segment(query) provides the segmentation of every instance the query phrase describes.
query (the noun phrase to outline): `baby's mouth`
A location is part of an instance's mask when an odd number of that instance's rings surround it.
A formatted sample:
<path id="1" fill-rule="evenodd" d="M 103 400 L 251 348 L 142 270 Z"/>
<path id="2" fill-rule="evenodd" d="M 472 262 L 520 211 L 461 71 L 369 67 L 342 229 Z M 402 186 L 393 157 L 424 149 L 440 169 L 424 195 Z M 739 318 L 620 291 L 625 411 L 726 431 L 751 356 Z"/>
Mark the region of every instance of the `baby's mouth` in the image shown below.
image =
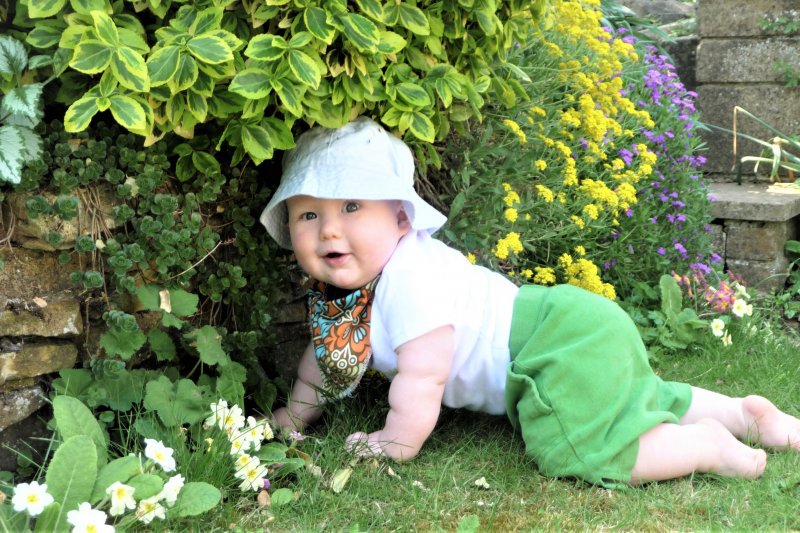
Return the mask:
<path id="1" fill-rule="evenodd" d="M 344 255 L 343 253 L 337 252 L 331 252 L 327 254 L 323 257 L 330 259 L 335 259 L 340 257 Z"/>

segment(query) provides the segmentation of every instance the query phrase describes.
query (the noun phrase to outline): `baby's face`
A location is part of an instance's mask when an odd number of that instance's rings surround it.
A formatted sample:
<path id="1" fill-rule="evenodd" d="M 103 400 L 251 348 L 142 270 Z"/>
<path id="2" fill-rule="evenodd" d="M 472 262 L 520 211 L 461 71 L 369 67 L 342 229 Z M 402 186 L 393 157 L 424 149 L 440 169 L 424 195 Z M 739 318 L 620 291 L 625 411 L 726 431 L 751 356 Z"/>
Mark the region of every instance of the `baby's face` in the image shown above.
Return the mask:
<path id="1" fill-rule="evenodd" d="M 296 196 L 287 200 L 289 231 L 295 255 L 300 266 L 313 278 L 343 289 L 356 289 L 365 285 L 381 272 L 393 253 L 400 238 L 410 230 L 410 224 L 400 201 L 376 200 L 345 200 L 321 199 L 308 196 Z"/>

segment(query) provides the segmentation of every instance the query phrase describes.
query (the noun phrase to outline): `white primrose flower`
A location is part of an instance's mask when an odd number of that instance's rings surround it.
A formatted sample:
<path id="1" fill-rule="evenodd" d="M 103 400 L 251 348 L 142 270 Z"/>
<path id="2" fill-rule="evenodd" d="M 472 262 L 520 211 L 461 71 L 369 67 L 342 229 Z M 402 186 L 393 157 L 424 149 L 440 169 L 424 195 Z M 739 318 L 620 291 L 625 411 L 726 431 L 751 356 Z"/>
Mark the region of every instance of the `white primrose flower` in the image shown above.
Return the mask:
<path id="1" fill-rule="evenodd" d="M 235 461 L 235 468 L 237 472 L 242 470 L 246 468 L 251 462 L 255 462 L 257 464 L 260 462 L 258 458 L 250 455 L 246 453 L 241 453 Z"/>
<path id="2" fill-rule="evenodd" d="M 205 420 L 203 426 L 205 429 L 209 429 L 223 420 L 228 411 L 228 402 L 222 399 L 217 402 L 210 404 L 211 415 Z M 223 424 L 219 423 L 220 430 L 223 428 Z"/>
<path id="3" fill-rule="evenodd" d="M 258 491 L 264 488 L 264 479 L 267 473 L 267 467 L 256 462 L 252 462 L 247 466 L 236 474 L 237 477 L 243 480 L 239 487 L 242 490 L 251 490 Z"/>
<path id="4" fill-rule="evenodd" d="M 733 286 L 735 290 L 735 295 L 746 300 L 747 299 L 749 298 L 749 294 L 747 292 L 746 287 L 737 282 L 733 282 Z"/>
<path id="5" fill-rule="evenodd" d="M 135 490 L 135 488 L 117 481 L 115 482 L 106 489 L 106 493 L 111 496 L 111 506 L 109 512 L 110 516 L 117 516 L 125 513 L 126 509 L 136 509 L 136 503 L 133 497 Z"/>
<path id="6" fill-rule="evenodd" d="M 163 520 L 165 517 L 166 510 L 165 509 L 158 500 L 158 496 L 141 500 L 136 513 L 137 518 L 143 523 L 148 524 L 156 518 Z"/>
<path id="7" fill-rule="evenodd" d="M 725 329 L 725 324 L 722 320 L 717 318 L 712 320 L 710 325 L 712 334 L 716 337 L 723 337 Z"/>
<path id="8" fill-rule="evenodd" d="M 732 313 L 737 317 L 741 318 L 747 314 L 748 310 L 748 303 L 743 299 L 735 299 L 732 308 Z M 750 306 L 750 314 L 752 314 L 752 306 Z"/>
<path id="9" fill-rule="evenodd" d="M 732 345 L 732 338 L 730 334 L 727 334 L 722 337 L 722 339 L 723 345 L 727 347 L 728 346 Z"/>
<path id="10" fill-rule="evenodd" d="M 222 420 L 220 420 L 221 425 L 220 427 L 228 433 L 229 437 L 239 432 L 245 425 L 245 418 L 241 408 L 237 405 L 233 405 L 227 412 Z"/>
<path id="11" fill-rule="evenodd" d="M 176 463 L 173 457 L 173 449 L 165 446 L 161 441 L 146 438 L 144 440 L 146 445 L 144 455 L 155 462 L 166 472 L 170 472 L 176 470 Z"/>
<path id="12" fill-rule="evenodd" d="M 67 512 L 67 522 L 73 526 L 72 533 L 112 533 L 116 530 L 112 525 L 106 524 L 107 514 L 102 511 L 93 509 L 89 502 L 82 502 L 77 509 Z"/>
<path id="13" fill-rule="evenodd" d="M 231 439 L 231 447 L 230 454 L 235 455 L 246 452 L 250 447 L 250 442 L 247 438 L 247 434 L 241 434 Z"/>
<path id="14" fill-rule="evenodd" d="M 262 441 L 265 439 L 265 428 L 267 428 L 266 422 L 257 421 L 254 416 L 247 416 L 247 426 L 244 434 L 246 438 L 252 445 L 253 449 L 257 451 L 260 450 Z"/>
<path id="15" fill-rule="evenodd" d="M 180 492 L 185 483 L 185 480 L 182 475 L 178 474 L 179 475 L 172 476 L 164 485 L 162 490 L 156 498 L 159 500 L 164 500 L 169 506 L 173 506 L 176 502 Z"/>
<path id="16" fill-rule="evenodd" d="M 47 485 L 33 481 L 30 483 L 20 483 L 15 487 L 12 502 L 14 510 L 18 512 L 25 511 L 32 517 L 37 516 L 43 512 L 44 508 L 53 503 L 54 499 L 47 491 Z"/>

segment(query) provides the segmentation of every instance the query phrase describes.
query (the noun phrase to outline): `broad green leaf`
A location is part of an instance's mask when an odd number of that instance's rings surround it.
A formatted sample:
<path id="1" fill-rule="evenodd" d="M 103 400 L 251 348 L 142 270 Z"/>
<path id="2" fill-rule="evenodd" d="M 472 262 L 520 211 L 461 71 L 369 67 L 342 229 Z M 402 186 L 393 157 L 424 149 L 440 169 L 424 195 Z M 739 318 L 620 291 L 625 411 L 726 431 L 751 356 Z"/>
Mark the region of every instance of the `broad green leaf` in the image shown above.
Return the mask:
<path id="1" fill-rule="evenodd" d="M 161 311 L 159 291 L 161 291 L 161 287 L 154 285 L 140 285 L 136 287 L 135 294 L 144 308 L 151 311 Z"/>
<path id="2" fill-rule="evenodd" d="M 105 0 L 69 0 L 72 7 L 77 13 L 85 15 L 89 15 L 93 11 L 99 11 L 105 9 Z"/>
<path id="3" fill-rule="evenodd" d="M 456 533 L 475 533 L 479 531 L 480 527 L 480 521 L 478 515 L 471 514 L 463 517 L 459 522 L 457 528 Z"/>
<path id="4" fill-rule="evenodd" d="M 216 391 L 219 397 L 223 398 L 232 403 L 238 404 L 242 404 L 244 397 L 244 388 L 243 384 L 246 379 L 247 372 L 244 366 L 238 363 L 232 362 L 220 369 L 220 374 L 216 381 Z"/>
<path id="5" fill-rule="evenodd" d="M 174 343 L 168 334 L 162 330 L 153 328 L 149 331 L 147 335 L 150 348 L 156 355 L 157 361 L 170 361 L 174 360 L 176 353 L 176 349 Z"/>
<path id="6" fill-rule="evenodd" d="M 313 34 L 307 31 L 299 31 L 293 35 L 287 43 L 290 49 L 298 50 L 303 48 L 307 46 L 314 38 Z"/>
<path id="7" fill-rule="evenodd" d="M 70 369 L 59 370 L 59 378 L 55 379 L 52 384 L 57 393 L 64 395 L 77 396 L 82 394 L 94 383 L 94 379 L 91 373 L 88 369 Z"/>
<path id="8" fill-rule="evenodd" d="M 221 500 L 222 494 L 216 487 L 205 482 L 188 482 L 182 487 L 175 504 L 167 513 L 169 518 L 176 518 L 200 515 L 216 507 Z"/>
<path id="9" fill-rule="evenodd" d="M 212 30 L 205 34 L 217 37 L 223 40 L 231 51 L 236 51 L 242 48 L 244 44 L 244 42 L 232 33 L 223 29 Z"/>
<path id="10" fill-rule="evenodd" d="M 57 428 L 64 441 L 74 436 L 81 435 L 89 437 L 95 444 L 96 450 L 97 468 L 102 467 L 107 461 L 107 444 L 105 435 L 90 409 L 76 398 L 61 395 L 53 399 L 53 413 Z"/>
<path id="11" fill-rule="evenodd" d="M 288 61 L 291 71 L 297 78 L 303 84 L 314 88 L 318 87 L 321 80 L 322 73 L 320 73 L 314 60 L 303 52 L 299 50 L 290 50 L 288 54 Z"/>
<path id="12" fill-rule="evenodd" d="M 120 45 L 126 46 L 141 54 L 146 54 L 151 50 L 141 35 L 127 28 L 118 28 L 119 38 Z"/>
<path id="13" fill-rule="evenodd" d="M 251 39 L 244 53 L 249 58 L 267 61 L 273 61 L 281 58 L 289 48 L 287 43 L 283 37 L 277 35 L 267 34 L 259 34 Z"/>
<path id="14" fill-rule="evenodd" d="M 400 24 L 416 35 L 426 36 L 430 34 L 430 27 L 427 18 L 422 10 L 417 7 L 404 2 L 399 4 L 399 16 Z"/>
<path id="15" fill-rule="evenodd" d="M 85 435 L 76 435 L 64 441 L 55 452 L 48 466 L 46 474 L 46 480 L 48 491 L 62 507 L 62 514 L 75 509 L 79 504 L 90 499 L 97 475 L 97 451 L 94 443 L 91 438 Z"/>
<path id="16" fill-rule="evenodd" d="M 210 7 L 199 12 L 197 16 L 189 29 L 189 33 L 196 35 L 200 35 L 206 32 L 214 30 L 219 28 L 223 17 L 223 9 L 220 7 Z"/>
<path id="17" fill-rule="evenodd" d="M 50 48 L 59 42 L 62 33 L 66 27 L 62 21 L 58 20 L 43 20 L 37 22 L 35 27 L 29 32 L 25 40 L 27 43 L 35 48 Z M 2 45 L 0 45 L 0 54 L 2 54 Z"/>
<path id="18" fill-rule="evenodd" d="M 100 469 L 97 476 L 89 502 L 95 505 L 106 496 L 106 491 L 109 486 L 116 482 L 126 483 L 133 475 L 141 472 L 141 466 L 139 458 L 134 455 L 129 455 L 111 461 Z"/>
<path id="19" fill-rule="evenodd" d="M 414 108 L 423 108 L 431 105 L 431 100 L 427 92 L 421 87 L 411 82 L 403 82 L 396 85 L 395 88 L 399 97 L 405 102 Z"/>
<path id="20" fill-rule="evenodd" d="M 103 96 L 96 98 L 96 104 L 98 108 L 99 112 L 107 111 L 111 104 L 110 98 Z"/>
<path id="21" fill-rule="evenodd" d="M 192 151 L 191 158 L 192 164 L 196 170 L 205 175 L 210 175 L 221 172 L 221 168 L 220 164 L 212 155 L 207 152 L 199 151 Z"/>
<path id="22" fill-rule="evenodd" d="M 131 14 L 127 13 L 119 14 L 119 13 L 112 16 L 119 30 L 124 28 L 133 32 L 139 35 L 145 35 L 146 31 L 139 18 Z"/>
<path id="23" fill-rule="evenodd" d="M 112 327 L 100 336 L 100 344 L 110 356 L 118 356 L 126 361 L 143 346 L 146 340 L 146 336 L 139 330 L 131 332 Z"/>
<path id="24" fill-rule="evenodd" d="M 187 48 L 191 54 L 199 60 L 211 64 L 220 64 L 233 59 L 233 54 L 225 41 L 221 38 L 209 35 L 205 35 L 192 38 L 187 44 Z"/>
<path id="25" fill-rule="evenodd" d="M 286 109 L 293 115 L 297 117 L 301 117 L 303 113 L 303 106 L 301 100 L 302 94 L 295 85 L 284 78 L 270 80 L 271 85 L 275 90 Z"/>
<path id="26" fill-rule="evenodd" d="M 169 290 L 170 296 L 170 301 L 172 308 L 172 313 L 179 317 L 186 317 L 195 314 L 197 311 L 199 300 L 199 296 L 193 293 L 188 292 L 182 289 L 174 288 Z"/>
<path id="27" fill-rule="evenodd" d="M 262 127 L 250 124 L 241 126 L 241 139 L 243 148 L 256 160 L 260 162 L 272 158 L 274 149 L 271 144 L 267 131 Z"/>
<path id="28" fill-rule="evenodd" d="M 339 19 L 343 26 L 343 31 L 348 40 L 360 51 L 373 53 L 377 51 L 377 48 L 380 41 L 380 35 L 378 29 L 375 24 L 365 17 L 354 13 L 347 13 L 339 16 Z"/>
<path id="29" fill-rule="evenodd" d="M 166 46 L 150 54 L 148 58 L 147 65 L 151 86 L 158 86 L 166 83 L 173 78 L 178 69 L 179 63 L 180 50 L 178 46 Z"/>
<path id="30" fill-rule="evenodd" d="M 273 117 L 268 117 L 262 121 L 262 124 L 267 131 L 271 144 L 275 149 L 284 150 L 288 150 L 295 147 L 294 139 L 291 131 L 284 121 L 278 119 Z"/>
<path id="31" fill-rule="evenodd" d="M 290 489 L 286 488 L 281 488 L 276 490 L 272 493 L 271 502 L 272 507 L 280 507 L 292 502 L 294 499 L 294 494 Z"/>
<path id="32" fill-rule="evenodd" d="M 378 45 L 378 51 L 384 54 L 396 54 L 405 48 L 407 42 L 403 37 L 396 33 L 391 31 L 380 31 L 380 41 Z"/>
<path id="33" fill-rule="evenodd" d="M 7 117 L 10 115 L 16 115 L 19 117 L 25 117 L 34 123 L 38 123 L 42 116 L 41 95 L 44 85 L 41 83 L 33 83 L 14 88 L 4 96 L 0 102 L 0 117 Z"/>
<path id="34" fill-rule="evenodd" d="M 335 33 L 333 28 L 328 22 L 328 13 L 320 7 L 312 6 L 305 9 L 303 15 L 303 19 L 307 29 L 315 36 L 326 43 L 331 45 Z"/>
<path id="35" fill-rule="evenodd" d="M 675 321 L 682 308 L 682 295 L 681 290 L 677 282 L 671 275 L 666 274 L 661 276 L 659 283 L 661 294 L 661 307 L 663 312 L 671 322 Z"/>
<path id="36" fill-rule="evenodd" d="M 192 90 L 189 90 L 186 94 L 186 100 L 187 108 L 190 112 L 199 122 L 203 122 L 206 120 L 208 109 L 206 98 Z"/>
<path id="37" fill-rule="evenodd" d="M 115 52 L 114 47 L 95 39 L 88 39 L 81 42 L 75 47 L 75 51 L 72 59 L 70 63 L 71 67 L 85 74 L 95 74 L 103 72 L 110 65 Z"/>
<path id="38" fill-rule="evenodd" d="M 475 10 L 475 16 L 479 26 L 484 33 L 488 36 L 494 35 L 497 30 L 498 30 L 499 20 L 492 10 L 486 9 Z"/>
<path id="39" fill-rule="evenodd" d="M 32 18 L 44 18 L 51 17 L 61 12 L 65 5 L 67 0 L 30 0 L 28 7 L 28 15 Z"/>
<path id="40" fill-rule="evenodd" d="M 410 113 L 404 113 L 404 116 L 408 117 L 408 129 L 414 136 L 423 141 L 431 143 L 435 142 L 435 128 L 429 118 L 419 111 L 415 111 Z"/>
<path id="41" fill-rule="evenodd" d="M 94 115 L 99 111 L 95 97 L 88 97 L 76 101 L 68 108 L 65 114 L 64 123 L 65 131 L 73 133 L 79 132 L 86 129 Z"/>
<path id="42" fill-rule="evenodd" d="M 198 78 L 191 88 L 192 91 L 207 98 L 213 96 L 214 92 L 215 84 L 214 80 L 210 76 L 204 72 L 200 71 L 198 74 Z"/>
<path id="43" fill-rule="evenodd" d="M 25 142 L 21 132 L 22 127 L 10 125 L 4 125 L 0 127 L 0 146 L 4 147 L 0 151 L 0 185 L 4 182 L 9 182 L 13 184 L 18 184 L 21 179 L 21 173 L 23 165 L 25 161 Z"/>
<path id="44" fill-rule="evenodd" d="M 22 74 L 27 66 L 28 56 L 24 46 L 20 41 L 8 36 L 0 35 L 0 75 L 9 77 L 18 76 Z"/>
<path id="45" fill-rule="evenodd" d="M 29 69 L 32 70 L 38 69 L 44 67 L 51 66 L 53 61 L 51 56 L 47 55 L 38 55 L 32 56 L 29 60 Z"/>
<path id="46" fill-rule="evenodd" d="M 172 80 L 168 80 L 168 85 L 174 94 L 185 90 L 191 87 L 195 82 L 199 73 L 197 63 L 193 57 L 188 53 L 182 51 L 179 55 L 178 68 Z"/>
<path id="47" fill-rule="evenodd" d="M 91 15 L 94 22 L 95 33 L 99 39 L 108 45 L 115 46 L 119 46 L 119 34 L 116 26 L 110 17 L 101 11 L 96 10 L 91 12 Z"/>
<path id="48" fill-rule="evenodd" d="M 208 399 L 203 397 L 202 393 L 195 383 L 187 379 L 181 379 L 174 384 L 164 375 L 155 380 L 149 381 L 146 386 L 144 405 L 146 409 L 156 411 L 161 421 L 168 427 L 172 428 L 184 424 L 191 424 L 202 421 L 207 415 Z"/>
<path id="49" fill-rule="evenodd" d="M 243 70 L 233 78 L 229 86 L 230 91 L 250 99 L 262 99 L 268 96 L 273 89 L 270 83 L 271 75 L 267 70 L 255 68 L 248 68 Z"/>
<path id="50" fill-rule="evenodd" d="M 69 26 L 62 33 L 58 44 L 61 49 L 68 49 L 72 50 L 76 48 L 79 43 L 83 40 L 86 34 L 93 31 L 91 26 L 77 24 Z"/>
<path id="51" fill-rule="evenodd" d="M 136 92 L 145 92 L 149 91 L 150 85 L 148 70 L 143 57 L 132 49 L 128 47 L 118 47 L 112 59 L 111 68 L 119 83 L 124 87 Z"/>
<path id="52" fill-rule="evenodd" d="M 107 97 L 112 95 L 116 89 L 118 85 L 118 81 L 117 80 L 111 71 L 106 71 L 102 76 L 100 81 L 97 86 L 97 90 L 101 96 Z"/>
<path id="53" fill-rule="evenodd" d="M 42 513 L 37 517 L 35 525 L 34 533 L 50 533 L 58 531 L 64 531 L 68 530 L 66 522 L 66 513 L 61 513 L 61 506 L 59 502 L 55 501 L 46 507 Z M 16 527 L 12 524 L 10 531 L 30 531 L 27 527 L 28 517 L 26 513 L 16 513 L 16 518 L 20 518 L 24 517 L 23 525 Z"/>
<path id="54" fill-rule="evenodd" d="M 121 125 L 127 129 L 132 130 L 144 130 L 147 126 L 147 120 L 145 112 L 141 105 L 131 97 L 122 95 L 115 95 L 110 98 L 111 103 L 110 110 L 115 120 Z"/>
<path id="55" fill-rule="evenodd" d="M 356 0 L 356 2 L 362 12 L 377 22 L 383 22 L 383 8 L 381 4 L 378 0 Z"/>
<path id="56" fill-rule="evenodd" d="M 160 493 L 163 488 L 164 480 L 157 475 L 148 473 L 143 473 L 134 476 L 128 480 L 127 484 L 135 489 L 134 494 L 137 499 L 145 499 L 153 497 Z"/>
<path id="57" fill-rule="evenodd" d="M 184 338 L 191 340 L 190 345 L 196 348 L 202 361 L 206 364 L 213 365 L 226 365 L 229 361 L 228 356 L 223 349 L 221 343 L 222 337 L 218 331 L 212 326 L 206 325 L 184 335 Z"/>

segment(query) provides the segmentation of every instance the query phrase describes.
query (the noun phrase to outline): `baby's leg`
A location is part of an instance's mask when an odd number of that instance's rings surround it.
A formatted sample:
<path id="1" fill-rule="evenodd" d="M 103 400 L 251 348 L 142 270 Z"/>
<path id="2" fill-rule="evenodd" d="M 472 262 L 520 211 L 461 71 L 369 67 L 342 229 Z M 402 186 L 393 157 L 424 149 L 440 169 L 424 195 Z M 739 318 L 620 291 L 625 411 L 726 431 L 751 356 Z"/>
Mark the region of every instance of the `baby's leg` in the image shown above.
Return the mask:
<path id="1" fill-rule="evenodd" d="M 720 422 L 734 435 L 739 439 L 748 440 L 763 446 L 778 449 L 800 449 L 800 420 L 779 410 L 774 404 L 765 398 L 753 395 L 742 398 L 733 398 L 700 388 L 692 387 L 693 398 L 689 409 L 679 422 L 683 424 L 690 424 L 704 418 L 712 418 Z"/>
<path id="2" fill-rule="evenodd" d="M 738 441 L 720 422 L 707 418 L 691 424 L 681 425 L 664 423 L 657 426 L 640 437 L 637 459 L 631 474 L 633 483 L 671 479 L 685 476 L 695 472 L 707 472 L 731 477 L 756 478 L 763 473 L 766 463 L 766 453 L 762 450 L 752 449 Z"/>

